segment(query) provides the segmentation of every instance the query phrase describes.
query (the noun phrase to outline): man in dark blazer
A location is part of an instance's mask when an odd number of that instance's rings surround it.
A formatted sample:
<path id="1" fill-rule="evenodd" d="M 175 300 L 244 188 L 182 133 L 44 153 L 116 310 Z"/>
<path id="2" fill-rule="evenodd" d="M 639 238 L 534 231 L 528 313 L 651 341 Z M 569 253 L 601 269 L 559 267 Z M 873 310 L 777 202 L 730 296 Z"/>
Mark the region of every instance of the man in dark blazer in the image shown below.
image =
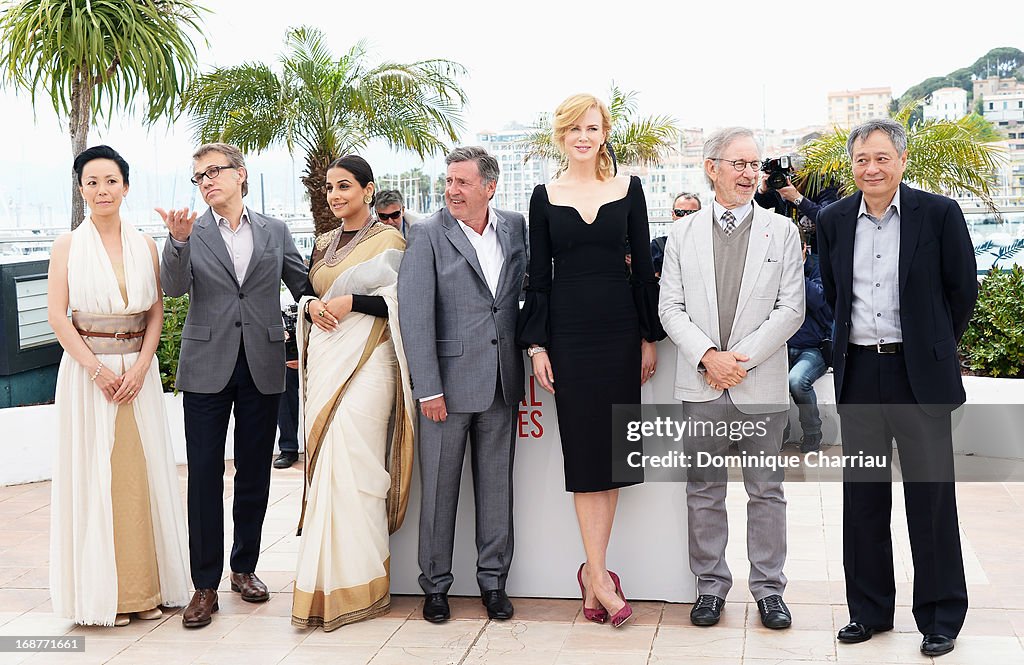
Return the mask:
<path id="1" fill-rule="evenodd" d="M 414 397 L 420 404 L 418 455 L 422 484 L 419 542 L 420 584 L 426 596 L 422 613 L 428 621 L 443 622 L 451 618 L 447 595 L 453 581 L 452 563 L 457 504 L 467 437 L 470 443 L 476 513 L 477 579 L 484 605 L 491 619 L 511 619 L 514 609 L 504 590 L 513 552 L 512 489 L 516 412 L 525 392 L 523 354 L 513 341 L 519 300 L 527 264 L 527 230 L 522 214 L 490 208 L 499 173 L 498 162 L 481 147 L 457 148 L 447 156 L 446 207 L 411 227 L 398 281 L 401 327 L 406 333 L 406 351 Z"/>
<path id="2" fill-rule="evenodd" d="M 308 287 L 307 270 L 284 222 L 255 213 L 242 203 L 249 186 L 242 154 L 235 146 L 218 143 L 200 146 L 193 156 L 193 181 L 210 207 L 201 217 L 189 210 L 158 211 L 170 231 L 161 258 L 161 284 L 167 296 L 190 295 L 190 306 L 183 328 L 176 387 L 183 392 L 188 472 L 188 510 L 190 561 L 195 594 L 183 614 L 183 625 L 192 628 L 206 626 L 218 607 L 216 590 L 222 577 L 224 556 L 223 487 L 225 442 L 229 416 L 235 410 L 233 511 L 234 537 L 231 553 L 231 588 L 251 603 L 268 600 L 268 590 L 255 574 L 268 498 L 279 398 L 285 387 L 284 327 L 280 309 L 280 286 L 282 279 L 297 300 Z"/>
<path id="3" fill-rule="evenodd" d="M 905 482 L 903 487 L 914 567 L 913 615 L 924 638 L 920 650 L 928 657 L 950 652 L 967 614 L 967 593 L 960 542 L 952 467 L 951 411 L 965 401 L 956 347 L 969 322 L 977 296 L 976 260 L 963 214 L 955 200 L 907 187 L 901 182 L 907 159 L 907 135 L 900 123 L 881 118 L 852 129 L 847 144 L 859 193 L 828 206 L 819 216 L 819 250 L 823 287 L 835 315 L 834 374 L 845 455 L 889 453 L 895 437 Z M 885 478 L 869 477 L 846 468 L 844 488 L 844 563 L 850 623 L 838 632 L 839 642 L 858 643 L 892 627 L 896 600 L 890 527 L 892 486 Z"/>

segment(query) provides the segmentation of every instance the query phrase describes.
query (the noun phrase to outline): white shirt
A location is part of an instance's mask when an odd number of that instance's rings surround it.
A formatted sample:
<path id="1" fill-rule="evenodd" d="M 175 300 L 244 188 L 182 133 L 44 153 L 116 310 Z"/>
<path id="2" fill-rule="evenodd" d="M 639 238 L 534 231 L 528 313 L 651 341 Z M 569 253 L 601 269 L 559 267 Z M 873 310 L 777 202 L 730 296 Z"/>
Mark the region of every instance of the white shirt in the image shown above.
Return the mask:
<path id="1" fill-rule="evenodd" d="M 713 203 L 713 211 L 714 217 L 719 223 L 724 230 L 727 223 L 722 221 L 722 216 L 726 210 L 730 210 L 735 218 L 734 222 L 737 227 L 753 209 L 753 203 L 749 202 L 732 209 L 727 208 L 716 200 Z"/>
<path id="2" fill-rule="evenodd" d="M 244 206 L 239 226 L 236 230 L 232 230 L 227 220 L 211 210 L 229 255 L 233 263 L 237 280 L 239 284 L 243 282 L 251 259 L 253 248 L 253 239 L 251 226 L 247 209 Z M 168 234 L 168 239 L 175 248 L 181 249 L 188 244 L 188 239 L 184 242 L 180 242 Z"/>
<path id="3" fill-rule="evenodd" d="M 498 281 L 504 260 L 504 255 L 498 237 L 495 212 L 492 208 L 488 208 L 488 220 L 482 234 L 478 234 L 470 227 L 461 221 L 457 220 L 475 250 L 487 284 L 493 296 L 496 296 Z"/>
<path id="4" fill-rule="evenodd" d="M 252 230 L 247 209 L 243 207 L 240 223 L 236 229 L 232 230 L 229 221 L 215 212 L 213 213 L 220 232 L 233 263 L 237 280 L 239 284 L 243 282 L 247 272 L 253 251 L 253 239 Z"/>
<path id="5" fill-rule="evenodd" d="M 493 296 L 496 296 L 498 281 L 504 260 L 504 254 L 498 239 L 498 231 L 496 225 L 496 217 L 493 209 L 488 207 L 488 221 L 483 230 L 483 234 L 478 234 L 470 227 L 460 220 L 456 220 L 464 231 L 475 251 L 487 284 Z M 443 392 L 439 394 L 420 398 L 421 403 L 443 396 Z"/>

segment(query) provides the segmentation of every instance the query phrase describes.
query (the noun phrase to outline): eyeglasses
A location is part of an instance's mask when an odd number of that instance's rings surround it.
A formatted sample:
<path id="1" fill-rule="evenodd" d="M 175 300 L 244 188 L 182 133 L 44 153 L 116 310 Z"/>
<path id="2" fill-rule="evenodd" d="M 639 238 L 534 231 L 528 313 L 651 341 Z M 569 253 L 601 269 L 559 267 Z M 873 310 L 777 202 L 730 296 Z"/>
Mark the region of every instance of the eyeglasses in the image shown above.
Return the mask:
<path id="1" fill-rule="evenodd" d="M 377 212 L 377 217 L 382 221 L 396 221 L 400 218 L 402 214 L 402 210 L 398 210 L 391 213 L 385 213 Z"/>
<path id="2" fill-rule="evenodd" d="M 216 179 L 224 169 L 236 169 L 236 166 L 224 165 L 226 166 L 210 166 L 203 172 L 193 174 L 195 175 L 189 180 L 196 186 L 200 186 L 204 178 L 212 180 Z"/>
<path id="3" fill-rule="evenodd" d="M 698 212 L 698 210 L 678 209 L 673 209 L 672 211 L 676 217 L 684 217 L 691 214 Z"/>
<path id="4" fill-rule="evenodd" d="M 743 172 L 748 165 L 755 173 L 759 171 L 761 166 L 761 161 L 731 160 L 726 160 L 722 158 L 710 158 L 715 161 L 725 162 L 732 165 L 737 172 Z"/>

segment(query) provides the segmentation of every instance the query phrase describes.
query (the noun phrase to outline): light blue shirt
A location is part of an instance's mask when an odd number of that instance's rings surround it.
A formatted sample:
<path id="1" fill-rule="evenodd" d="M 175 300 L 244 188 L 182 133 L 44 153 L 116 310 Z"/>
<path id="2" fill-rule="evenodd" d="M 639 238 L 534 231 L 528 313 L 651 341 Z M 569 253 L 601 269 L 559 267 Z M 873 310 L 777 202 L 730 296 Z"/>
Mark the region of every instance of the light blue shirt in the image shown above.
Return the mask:
<path id="1" fill-rule="evenodd" d="M 899 294 L 900 209 L 900 193 L 898 188 L 881 220 L 869 214 L 862 198 L 855 229 L 851 316 L 850 343 L 860 345 L 872 345 L 902 342 Z"/>

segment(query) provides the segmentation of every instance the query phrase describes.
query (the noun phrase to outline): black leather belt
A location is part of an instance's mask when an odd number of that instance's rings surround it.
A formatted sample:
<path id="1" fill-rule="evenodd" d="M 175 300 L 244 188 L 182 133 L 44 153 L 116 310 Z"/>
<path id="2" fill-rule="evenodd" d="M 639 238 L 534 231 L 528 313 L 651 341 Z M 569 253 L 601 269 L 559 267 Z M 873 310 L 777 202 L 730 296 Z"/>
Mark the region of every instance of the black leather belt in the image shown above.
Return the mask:
<path id="1" fill-rule="evenodd" d="M 852 343 L 848 345 L 854 349 L 872 351 L 881 354 L 897 354 L 903 352 L 903 343 L 883 343 L 872 345 L 866 345 L 852 344 Z"/>

